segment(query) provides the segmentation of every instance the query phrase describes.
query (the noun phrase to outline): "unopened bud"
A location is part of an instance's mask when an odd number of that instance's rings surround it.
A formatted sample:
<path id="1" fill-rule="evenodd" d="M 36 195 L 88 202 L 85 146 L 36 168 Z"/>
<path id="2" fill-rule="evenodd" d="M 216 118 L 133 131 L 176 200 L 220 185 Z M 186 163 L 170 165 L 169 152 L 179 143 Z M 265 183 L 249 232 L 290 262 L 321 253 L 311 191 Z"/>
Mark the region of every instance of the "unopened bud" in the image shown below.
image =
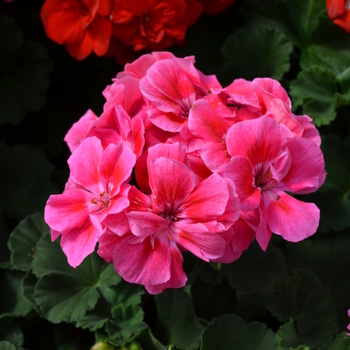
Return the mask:
<path id="1" fill-rule="evenodd" d="M 136 341 L 132 341 L 129 346 L 129 350 L 142 350 L 140 343 L 139 343 Z"/>
<path id="2" fill-rule="evenodd" d="M 94 344 L 92 348 L 89 350 L 115 350 L 115 347 L 111 345 L 108 343 L 103 342 L 99 342 L 95 344 Z"/>

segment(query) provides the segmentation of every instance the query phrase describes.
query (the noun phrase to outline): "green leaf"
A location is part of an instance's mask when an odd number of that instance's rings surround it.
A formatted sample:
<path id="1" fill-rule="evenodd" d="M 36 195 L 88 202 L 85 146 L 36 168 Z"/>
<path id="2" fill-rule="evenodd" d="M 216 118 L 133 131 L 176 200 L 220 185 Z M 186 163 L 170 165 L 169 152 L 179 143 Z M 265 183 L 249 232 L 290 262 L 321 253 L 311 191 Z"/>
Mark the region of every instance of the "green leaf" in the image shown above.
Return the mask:
<path id="1" fill-rule="evenodd" d="M 21 144 L 11 148 L 0 144 L 0 157 L 2 161 L 2 165 L 0 171 L 0 182 L 7 185 L 0 187 L 0 195 L 2 199 L 0 203 L 0 210 L 4 211 L 20 219 L 29 214 L 36 212 L 42 212 L 49 195 L 57 190 L 55 185 L 49 178 L 53 173 L 54 167 L 48 160 L 45 154 L 38 148 L 30 145 Z M 25 181 L 23 179 L 25 173 Z"/>
<path id="2" fill-rule="evenodd" d="M 236 297 L 235 292 L 228 284 L 225 279 L 221 284 L 214 285 L 210 283 L 203 282 L 200 278 L 197 278 L 195 282 L 191 286 L 191 293 L 193 300 L 193 307 L 196 315 L 201 318 L 210 321 L 212 318 L 221 316 L 225 313 L 233 313 L 235 308 L 236 301 Z"/>
<path id="3" fill-rule="evenodd" d="M 0 340 L 4 340 L 9 342 L 17 347 L 18 347 L 22 346 L 23 342 L 24 339 L 22 330 L 18 327 L 18 325 L 12 322 L 11 322 L 10 318 L 4 318 L 0 319 Z"/>
<path id="4" fill-rule="evenodd" d="M 16 347 L 14 345 L 7 341 L 0 341 L 0 350 L 16 350 Z"/>
<path id="5" fill-rule="evenodd" d="M 313 66 L 304 70 L 299 73 L 296 80 L 292 81 L 290 88 L 290 94 L 293 98 L 293 108 L 303 105 L 303 113 L 308 115 L 312 118 L 316 126 L 327 125 L 336 118 L 336 105 L 337 81 L 332 71 L 331 70 L 322 68 L 318 66 Z"/>
<path id="6" fill-rule="evenodd" d="M 40 278 L 35 288 L 34 298 L 40 309 L 48 320 L 53 323 L 60 323 L 61 321 L 72 322 L 76 321 L 85 315 L 86 311 L 91 310 L 95 307 L 100 295 L 99 290 L 120 283 L 120 278 L 115 271 L 112 265 L 107 263 L 96 254 L 91 254 L 75 269 L 69 266 L 57 240 L 53 244 L 50 240 L 50 235 L 48 234 L 40 238 L 37 247 L 37 256 L 33 262 L 33 272 Z"/>
<path id="7" fill-rule="evenodd" d="M 23 40 L 22 34 L 14 24 L 13 20 L 6 16 L 0 15 L 0 38 L 5 38 L 0 40 L 0 47 L 2 47 L 2 54 L 0 58 L 0 123 L 10 123 L 16 125 L 20 123 L 28 111 L 38 111 L 45 101 L 45 93 L 50 83 L 48 76 L 51 72 L 53 67 L 52 63 L 45 48 L 41 44 L 27 40 Z"/>
<path id="8" fill-rule="evenodd" d="M 299 340 L 303 344 L 312 347 L 324 348 L 330 345 L 333 336 L 338 330 L 336 323 L 337 319 L 336 310 L 333 300 L 322 286 L 315 275 L 310 270 L 304 269 L 295 269 L 294 274 L 288 278 L 287 284 L 280 287 L 277 291 L 270 295 L 265 297 L 267 307 L 271 312 L 279 321 L 284 322 L 291 319 L 297 322 Z"/>
<path id="9" fill-rule="evenodd" d="M 328 350 L 350 350 L 350 340 L 349 336 L 345 333 L 343 332 L 338 335 Z"/>
<path id="10" fill-rule="evenodd" d="M 30 271 L 28 271 L 26 276 L 24 277 L 22 281 L 23 295 L 26 300 L 34 305 L 34 308 L 39 312 L 35 303 L 34 296 L 35 288 L 37 281 L 38 283 L 38 278 Z"/>
<path id="11" fill-rule="evenodd" d="M 289 57 L 293 50 L 293 46 L 285 34 L 275 28 L 263 27 L 241 28 L 233 34 L 228 36 L 222 48 L 222 52 L 225 59 L 224 73 L 231 75 L 234 78 L 243 78 L 251 80 L 257 77 L 269 77 L 280 80 L 283 76 L 290 68 Z"/>
<path id="12" fill-rule="evenodd" d="M 191 303 L 191 299 L 189 295 L 177 290 L 166 290 L 161 294 L 155 296 L 155 300 L 157 309 L 157 322 L 155 332 L 155 336 L 164 344 L 170 345 L 171 344 L 176 346 L 177 348 L 190 350 L 198 348 L 200 341 L 200 335 L 204 328 L 197 319 L 192 316 Z"/>
<path id="13" fill-rule="evenodd" d="M 147 328 L 138 335 L 135 339 L 141 344 L 142 348 L 142 349 L 153 350 L 167 350 L 168 348 L 164 346 L 161 342 L 154 337 L 150 328 Z"/>
<path id="14" fill-rule="evenodd" d="M 19 224 L 10 235 L 9 243 L 9 247 L 11 251 L 11 261 L 14 268 L 17 269 L 27 271 L 31 268 L 31 264 L 36 254 L 35 248 L 37 243 L 41 236 L 50 231 L 49 227 L 45 224 L 42 214 L 37 213 L 27 217 L 22 221 Z"/>
<path id="15" fill-rule="evenodd" d="M 287 271 L 284 259 L 279 249 L 270 244 L 265 252 L 254 242 L 242 255 L 238 260 L 227 266 L 227 277 L 230 285 L 238 291 L 249 293 L 256 293 L 264 295 L 272 292 L 278 284 L 285 280 Z"/>
<path id="16" fill-rule="evenodd" d="M 113 319 L 107 321 L 106 330 L 111 339 L 113 339 L 113 344 L 124 345 L 132 340 L 144 330 L 148 327 L 143 321 L 144 312 L 142 311 L 141 307 L 134 305 L 130 305 L 126 307 L 120 304 L 112 309 Z"/>
<path id="17" fill-rule="evenodd" d="M 349 305 L 350 276 L 349 263 L 349 254 L 350 248 L 349 233 L 345 232 L 328 236 L 318 237 L 317 240 L 309 240 L 297 243 L 299 244 L 286 243 L 286 248 L 285 255 L 287 263 L 290 269 L 299 268 L 307 268 L 314 272 L 324 287 L 331 295 L 335 303 L 338 310 L 338 317 L 340 321 L 339 326 L 340 329 L 345 329 L 349 322 L 347 312 Z"/>
<path id="18" fill-rule="evenodd" d="M 235 349 L 246 350 L 278 350 L 277 339 L 273 332 L 263 324 L 256 322 L 246 324 L 243 319 L 235 315 L 225 315 L 218 319 L 214 319 L 204 331 L 202 335 L 202 341 L 201 350 L 213 350 L 211 349 L 220 350 Z"/>
<path id="19" fill-rule="evenodd" d="M 0 316 L 4 315 L 21 316 L 26 316 L 33 308 L 33 304 L 29 302 L 25 299 L 23 295 L 22 280 L 25 275 L 23 272 L 17 271 L 4 270 L 0 270 L 0 279 L 1 283 L 0 294 Z"/>
<path id="20" fill-rule="evenodd" d="M 293 43 L 301 48 L 307 48 L 315 39 L 320 40 L 316 35 L 318 30 L 324 23 L 328 24 L 329 21 L 326 15 L 326 7 L 323 0 L 265 0 L 264 2 L 257 0 L 246 0 L 244 11 L 247 19 L 253 22 L 273 26 L 283 31 L 293 42 Z"/>
<path id="21" fill-rule="evenodd" d="M 294 322 L 291 320 L 281 326 L 279 330 L 277 331 L 276 335 L 279 340 L 278 345 L 280 350 L 290 350 L 290 348 L 296 348 L 300 346 L 298 345 L 301 345 L 297 332 L 294 325 Z"/>
<path id="22" fill-rule="evenodd" d="M 112 313 L 111 311 L 113 307 L 118 305 L 122 305 L 126 307 L 130 305 L 136 305 L 141 303 L 141 296 L 144 292 L 144 289 L 139 285 L 135 285 L 122 281 L 116 286 L 101 288 L 101 286 L 99 291 L 101 296 L 96 306 L 93 310 L 87 312 L 83 317 L 79 319 L 77 323 L 80 327 L 84 328 L 88 328 L 92 331 L 96 330 L 103 327 L 107 321 L 107 320 L 112 318 Z"/>

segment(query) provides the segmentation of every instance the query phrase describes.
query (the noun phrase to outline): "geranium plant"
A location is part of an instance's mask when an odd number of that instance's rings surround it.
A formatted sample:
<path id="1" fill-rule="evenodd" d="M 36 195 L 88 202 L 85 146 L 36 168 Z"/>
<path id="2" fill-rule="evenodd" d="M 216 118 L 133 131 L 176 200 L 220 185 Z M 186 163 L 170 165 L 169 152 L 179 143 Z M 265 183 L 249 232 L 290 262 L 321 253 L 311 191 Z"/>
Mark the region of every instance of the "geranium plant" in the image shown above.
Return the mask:
<path id="1" fill-rule="evenodd" d="M 0 17 L 1 72 L 0 77 L 0 179 L 0 349 L 115 350 L 229 350 L 350 350 L 349 326 L 350 290 L 349 252 L 350 204 L 350 118 L 350 37 L 346 30 L 347 1 L 312 0 L 142 1 L 75 0 L 30 2 L 19 0 L 2 2 Z"/>

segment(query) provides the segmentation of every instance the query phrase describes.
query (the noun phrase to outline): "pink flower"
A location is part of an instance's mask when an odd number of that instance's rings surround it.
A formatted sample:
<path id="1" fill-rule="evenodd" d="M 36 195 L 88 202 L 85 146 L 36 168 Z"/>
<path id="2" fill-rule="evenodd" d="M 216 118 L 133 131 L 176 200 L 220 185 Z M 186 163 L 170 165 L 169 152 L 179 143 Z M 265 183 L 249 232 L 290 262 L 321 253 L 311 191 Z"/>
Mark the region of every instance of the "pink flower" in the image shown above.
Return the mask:
<path id="1" fill-rule="evenodd" d="M 181 250 L 186 249 L 205 261 L 218 258 L 223 254 L 226 244 L 225 240 L 218 232 L 227 230 L 238 218 L 238 199 L 231 181 L 224 179 L 217 174 L 213 174 L 203 181 L 196 183 L 195 175 L 184 163 L 186 159 L 185 149 L 178 144 L 153 146 L 149 150 L 149 157 L 147 163 L 150 185 L 152 193 L 149 197 L 133 187 L 129 192 L 130 206 L 127 210 L 127 217 L 130 227 L 130 233 L 119 238 L 115 238 L 116 244 L 112 254 L 105 249 L 107 237 L 103 239 L 102 254 L 107 257 L 112 255 L 115 268 L 122 278 L 131 283 L 137 283 L 145 285 L 148 291 L 153 294 L 159 293 L 166 288 L 178 288 L 183 286 L 187 280 L 183 272 Z"/>
<path id="2" fill-rule="evenodd" d="M 292 242 L 297 242 L 306 238 L 315 233 L 319 222 L 319 210 L 313 203 L 304 203 L 285 193 L 284 191 L 299 193 L 309 193 L 320 187 L 324 179 L 324 161 L 322 151 L 314 142 L 304 138 L 295 137 L 288 140 L 285 129 L 272 118 L 262 117 L 254 120 L 249 120 L 233 125 L 228 132 L 226 141 L 228 152 L 232 157 L 230 163 L 225 167 L 224 176 L 231 179 L 235 183 L 240 202 L 241 211 L 247 212 L 259 208 L 260 218 L 257 225 L 256 238 L 261 247 L 265 251 L 271 236 L 271 231 Z"/>
<path id="3" fill-rule="evenodd" d="M 135 161 L 135 155 L 125 143 L 111 144 L 104 150 L 99 139 L 91 137 L 84 140 L 71 156 L 68 161 L 70 172 L 69 184 L 63 194 L 50 196 L 45 207 L 45 220 L 52 230 L 52 240 L 56 239 L 62 233 L 61 246 L 68 259 L 68 263 L 74 267 L 78 266 L 86 256 L 93 252 L 96 244 L 104 229 L 103 221 L 110 214 L 119 213 L 129 206 L 127 197 L 130 186 L 123 183 L 130 177 Z"/>

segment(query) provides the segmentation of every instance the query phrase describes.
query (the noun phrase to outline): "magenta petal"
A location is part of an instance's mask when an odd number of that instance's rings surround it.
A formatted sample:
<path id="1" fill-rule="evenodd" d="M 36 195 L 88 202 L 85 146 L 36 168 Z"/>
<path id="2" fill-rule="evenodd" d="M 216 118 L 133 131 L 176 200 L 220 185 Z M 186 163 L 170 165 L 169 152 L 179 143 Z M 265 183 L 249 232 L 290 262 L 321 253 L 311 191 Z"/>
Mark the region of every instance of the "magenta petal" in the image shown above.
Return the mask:
<path id="1" fill-rule="evenodd" d="M 126 214 L 129 222 L 131 232 L 140 237 L 145 237 L 156 234 L 168 231 L 169 227 L 169 222 L 162 217 L 150 212 L 137 212 L 133 211 Z"/>
<path id="2" fill-rule="evenodd" d="M 177 161 L 181 163 L 185 164 L 186 160 L 186 150 L 184 146 L 179 143 L 169 144 L 165 144 L 161 143 L 156 145 L 149 148 L 148 151 L 148 157 L 147 161 L 148 163 L 161 157 L 169 158 Z"/>
<path id="3" fill-rule="evenodd" d="M 315 191 L 321 186 L 323 182 L 320 183 L 320 175 L 324 181 L 324 170 L 325 164 L 323 154 L 320 148 L 312 141 L 308 139 L 296 137 L 288 141 L 287 146 L 289 150 L 291 158 L 291 163 L 290 168 L 286 176 L 282 180 L 279 186 L 283 190 L 292 192 L 303 191 L 302 193 L 309 193 Z"/>
<path id="4" fill-rule="evenodd" d="M 108 191 L 111 198 L 118 193 L 120 188 L 120 185 L 130 177 L 134 164 L 135 166 L 136 157 L 131 148 L 124 143 L 118 144 L 120 145 L 110 144 L 102 154 L 101 159 L 99 166 L 99 171 L 104 188 Z"/>
<path id="5" fill-rule="evenodd" d="M 313 123 L 312 124 L 312 120 L 309 116 L 305 115 L 300 115 L 302 116 L 294 116 L 295 119 L 299 122 L 302 127 L 304 131 L 303 132 L 302 137 L 305 138 L 312 140 L 318 146 L 322 145 L 321 144 L 321 138 L 319 133 L 317 129 Z"/>
<path id="6" fill-rule="evenodd" d="M 282 236 L 286 240 L 292 242 L 298 242 L 314 234 L 318 228 L 320 217 L 320 212 L 316 205 L 312 203 L 306 203 L 298 200 L 288 195 L 282 191 L 266 191 L 264 194 L 264 200 L 266 208 L 266 216 L 267 222 L 270 228 L 274 233 Z"/>
<path id="7" fill-rule="evenodd" d="M 184 165 L 177 161 L 167 158 L 162 157 L 150 162 L 148 167 L 150 184 L 153 194 L 152 196 L 154 209 L 161 213 L 172 211 L 174 213 L 192 191 L 195 185 L 195 177 L 192 171 Z"/>
<path id="8" fill-rule="evenodd" d="M 240 209 L 243 211 L 249 211 L 253 210 L 258 207 L 260 203 L 261 189 L 255 186 L 255 180 L 252 166 L 250 162 L 247 158 L 240 156 L 236 156 L 232 158 L 230 163 L 226 166 L 223 174 L 225 178 L 227 178 L 233 181 L 236 187 L 236 191 L 238 195 L 240 202 Z"/>
<path id="9" fill-rule="evenodd" d="M 104 259 L 109 263 L 113 260 L 113 254 L 115 247 L 125 238 L 116 234 L 111 231 L 108 230 L 100 236 L 99 243 L 99 247 L 97 253 Z"/>
<path id="10" fill-rule="evenodd" d="M 128 235 L 114 248 L 113 258 L 114 266 L 118 274 L 126 281 L 130 283 L 136 283 L 144 285 L 158 285 L 169 281 L 171 274 L 171 265 L 172 261 L 171 252 L 169 248 L 168 238 L 161 240 L 155 239 L 153 247 L 149 238 L 147 238 L 139 243 L 133 244 L 129 242 L 131 236 Z"/>
<path id="11" fill-rule="evenodd" d="M 98 118 L 94 113 L 94 112 L 89 109 L 79 120 L 79 121 L 73 124 L 73 125 L 67 133 L 64 138 L 64 140 L 67 144 L 69 148 L 72 153 L 78 147 L 81 142 L 86 136 L 87 135 L 89 130 L 93 123 Z"/>
<path id="12" fill-rule="evenodd" d="M 200 221 L 202 222 L 214 220 L 225 212 L 226 207 L 229 197 L 228 186 L 226 181 L 222 177 L 217 174 L 213 174 L 198 184 L 193 191 L 178 209 L 177 217 L 182 218 L 189 218 L 195 221 Z"/>
<path id="13" fill-rule="evenodd" d="M 270 104 L 270 107 L 267 113 L 268 114 L 279 123 L 284 125 L 295 134 L 295 135 L 300 137 L 303 133 L 303 129 L 302 127 L 299 123 L 292 115 L 290 109 L 287 109 L 286 105 L 282 101 L 277 99 L 273 99 Z"/>
<path id="14" fill-rule="evenodd" d="M 195 224 L 192 223 L 187 220 L 180 220 L 172 225 L 172 230 L 170 234 L 172 238 L 175 242 L 194 254 L 202 260 L 207 261 L 221 257 L 223 254 L 225 249 L 226 243 L 223 237 L 216 233 L 209 232 L 207 228 L 202 224 L 199 223 Z"/>
<path id="15" fill-rule="evenodd" d="M 227 151 L 226 144 L 224 143 L 207 143 L 202 147 L 201 156 L 205 164 L 212 172 L 216 172 L 220 173 L 224 171 L 225 166 L 229 163 L 231 158 Z"/>
<path id="16" fill-rule="evenodd" d="M 166 282 L 161 284 L 153 285 L 147 285 L 145 286 L 149 294 L 157 294 L 162 293 L 164 289 L 171 288 L 179 288 L 183 287 L 186 283 L 187 277 L 183 270 L 182 266 L 183 262 L 183 258 L 176 244 L 171 240 L 169 243 L 171 254 L 171 275 L 170 279 Z"/>
<path id="17" fill-rule="evenodd" d="M 240 211 L 240 207 L 239 200 L 238 196 L 236 192 L 234 183 L 229 179 L 225 179 L 227 183 L 229 192 L 229 197 L 225 211 L 222 215 L 218 216 L 216 220 L 222 224 L 223 224 L 226 230 L 231 227 L 233 223 L 237 221 L 240 215 L 239 213 Z"/>
<path id="18" fill-rule="evenodd" d="M 285 146 L 287 139 L 284 131 L 274 119 L 267 117 L 263 117 L 251 120 L 247 120 L 233 125 L 228 131 L 226 140 L 228 152 L 232 157 L 239 155 L 248 158 L 254 168 L 263 166 L 275 160 Z"/>
<path id="19" fill-rule="evenodd" d="M 142 117 L 136 116 L 131 120 L 132 136 L 132 140 L 133 150 L 135 154 L 137 159 L 141 156 L 145 143 L 145 137 L 144 139 L 145 130 L 143 122 L 141 118 Z"/>
<path id="20" fill-rule="evenodd" d="M 266 251 L 268 245 L 270 241 L 272 233 L 267 223 L 266 218 L 265 208 L 264 201 L 261 201 L 260 208 L 259 207 L 260 218 L 260 222 L 258 227 L 256 231 L 256 240 L 259 245 L 263 251 Z"/>
<path id="21" fill-rule="evenodd" d="M 97 231 L 88 218 L 82 226 L 74 229 L 63 235 L 61 239 L 61 247 L 68 259 L 68 263 L 74 268 L 82 263 L 85 257 L 94 252 L 95 247 L 98 240 L 99 234 L 98 229 Z"/>
<path id="22" fill-rule="evenodd" d="M 108 216 L 104 221 L 104 223 L 107 229 L 106 233 L 109 230 L 115 234 L 119 236 L 121 236 L 131 231 L 130 230 L 130 229 L 128 220 L 126 215 L 125 212 L 121 212 L 121 213 L 109 215 Z"/>
<path id="23" fill-rule="evenodd" d="M 98 171 L 98 167 L 99 163 L 103 150 L 101 142 L 98 138 L 94 137 L 90 137 L 85 139 L 69 158 L 68 162 L 70 169 L 70 176 L 72 180 L 87 189 L 91 192 L 99 195 L 101 191 L 100 185 L 101 183 L 100 176 Z"/>
<path id="24" fill-rule="evenodd" d="M 188 119 L 188 127 L 191 133 L 196 136 L 204 139 L 208 142 L 224 142 L 224 135 L 226 135 L 228 129 L 226 125 L 222 119 L 218 116 L 211 106 L 208 101 L 203 99 L 195 101 L 190 111 Z"/>
<path id="25" fill-rule="evenodd" d="M 171 58 L 156 62 L 147 72 L 147 76 L 140 81 L 140 88 L 144 95 L 149 99 L 161 110 L 165 112 L 172 112 L 176 114 L 182 114 L 183 111 L 188 112 L 196 98 L 196 95 L 193 84 L 181 67 Z M 151 86 L 159 92 L 157 93 L 149 87 Z M 144 84 L 147 78 L 149 84 Z"/>
<path id="26" fill-rule="evenodd" d="M 90 193 L 82 189 L 73 189 L 65 192 L 59 195 L 51 195 L 46 203 L 45 212 L 45 221 L 50 227 L 52 229 L 60 232 L 69 231 L 74 228 L 82 226 L 90 213 L 96 211 L 95 204 L 91 204 L 90 202 L 93 197 Z"/>
<path id="27" fill-rule="evenodd" d="M 128 212 L 132 211 L 151 212 L 152 210 L 152 202 L 150 198 L 146 195 L 137 189 L 136 187 L 132 186 L 130 190 L 129 191 L 128 196 L 130 203 L 130 207 L 128 208 Z"/>
<path id="28" fill-rule="evenodd" d="M 164 112 L 160 110 L 153 108 L 154 109 L 149 109 L 147 112 L 149 120 L 156 126 L 161 129 L 165 131 L 174 132 L 178 132 L 180 131 L 187 120 L 187 119 L 180 115 L 176 114 L 172 112 Z"/>

